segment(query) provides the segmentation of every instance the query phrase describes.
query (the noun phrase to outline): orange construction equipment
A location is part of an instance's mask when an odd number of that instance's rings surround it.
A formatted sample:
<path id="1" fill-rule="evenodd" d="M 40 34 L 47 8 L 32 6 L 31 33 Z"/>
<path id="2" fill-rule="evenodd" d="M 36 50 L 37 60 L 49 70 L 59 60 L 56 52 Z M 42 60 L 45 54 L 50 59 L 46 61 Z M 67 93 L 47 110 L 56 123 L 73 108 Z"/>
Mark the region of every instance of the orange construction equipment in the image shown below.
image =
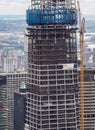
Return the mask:
<path id="1" fill-rule="evenodd" d="M 80 123 L 81 127 L 80 125 L 81 128 L 79 129 L 84 130 L 84 39 L 85 25 L 85 18 L 81 18 L 81 13 L 79 1 L 77 1 L 78 10 L 79 16 L 79 23 L 80 31 L 79 29 L 80 37 L 80 119 L 81 125 Z"/>

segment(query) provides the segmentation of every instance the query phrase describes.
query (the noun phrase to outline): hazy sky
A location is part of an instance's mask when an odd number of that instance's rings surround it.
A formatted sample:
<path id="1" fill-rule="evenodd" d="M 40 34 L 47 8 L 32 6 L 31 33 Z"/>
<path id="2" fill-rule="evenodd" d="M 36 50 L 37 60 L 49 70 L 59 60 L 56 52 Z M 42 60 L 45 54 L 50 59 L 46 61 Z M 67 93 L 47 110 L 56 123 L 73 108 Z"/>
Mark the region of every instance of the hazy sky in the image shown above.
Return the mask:
<path id="1" fill-rule="evenodd" d="M 25 14 L 26 9 L 29 7 L 30 0 L 0 0 L 0 15 L 5 14 Z M 95 14 L 95 0 L 80 0 L 81 9 L 83 14 Z"/>
<path id="2" fill-rule="evenodd" d="M 80 0 L 81 9 L 83 14 L 94 14 L 95 16 L 95 0 Z"/>

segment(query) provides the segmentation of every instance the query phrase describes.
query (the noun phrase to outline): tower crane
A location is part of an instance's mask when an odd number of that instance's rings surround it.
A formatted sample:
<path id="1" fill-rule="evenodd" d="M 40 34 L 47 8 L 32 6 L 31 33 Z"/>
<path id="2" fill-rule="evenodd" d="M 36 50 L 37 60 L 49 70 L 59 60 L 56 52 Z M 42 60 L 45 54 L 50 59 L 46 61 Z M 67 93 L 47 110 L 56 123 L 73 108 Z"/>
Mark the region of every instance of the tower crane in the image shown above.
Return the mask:
<path id="1" fill-rule="evenodd" d="M 80 40 L 80 119 L 81 125 L 80 128 L 81 126 L 81 130 L 84 130 L 84 39 L 85 25 L 85 18 L 82 18 L 81 16 L 81 12 L 79 0 L 77 2 L 78 9 L 79 21 L 79 26 L 80 30 L 79 28 Z"/>

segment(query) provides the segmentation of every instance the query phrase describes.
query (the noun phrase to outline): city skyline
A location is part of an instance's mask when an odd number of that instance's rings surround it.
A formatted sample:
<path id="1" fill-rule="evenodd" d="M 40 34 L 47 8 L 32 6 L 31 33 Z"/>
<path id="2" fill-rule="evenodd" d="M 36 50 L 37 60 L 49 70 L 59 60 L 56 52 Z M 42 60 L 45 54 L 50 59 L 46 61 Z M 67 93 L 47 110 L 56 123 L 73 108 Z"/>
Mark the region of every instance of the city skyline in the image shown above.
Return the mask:
<path id="1" fill-rule="evenodd" d="M 87 18 L 86 23 L 86 34 L 83 34 L 85 40 L 80 42 L 81 36 L 76 34 L 81 33 L 81 28 L 77 27 L 78 25 L 78 12 L 77 12 L 75 0 L 50 0 L 55 2 L 53 3 L 49 3 L 49 0 L 2 0 L 0 2 L 0 44 L 0 76 L 1 80 L 0 87 L 0 129 L 13 130 L 81 130 L 84 126 L 84 130 L 94 130 L 95 124 L 95 85 L 95 43 L 94 45 L 95 37 L 95 30 L 94 26 L 95 18 L 94 0 L 79 0 L 80 2 L 81 11 L 84 17 Z M 30 3 L 31 1 L 35 1 L 33 6 L 35 9 L 29 9 Z M 81 54 L 80 46 L 82 42 L 84 44 L 83 49 L 83 54 Z M 40 3 L 38 2 L 41 1 L 41 3 L 38 7 L 36 2 Z M 42 1 L 46 1 L 46 4 L 42 4 Z M 81 55 L 85 58 L 83 59 L 79 56 Z M 84 88 L 83 92 L 80 88 Z M 59 7 L 65 6 L 65 7 L 61 8 Z M 83 68 L 80 66 L 83 65 Z"/>
<path id="2" fill-rule="evenodd" d="M 17 15 L 19 14 L 20 16 L 21 14 L 25 15 L 26 11 L 26 10 L 29 6 L 30 0 L 0 0 L 0 15 L 14 15 L 12 14 Z M 95 14 L 94 1 L 95 0 L 80 0 L 81 9 L 83 14 Z"/>

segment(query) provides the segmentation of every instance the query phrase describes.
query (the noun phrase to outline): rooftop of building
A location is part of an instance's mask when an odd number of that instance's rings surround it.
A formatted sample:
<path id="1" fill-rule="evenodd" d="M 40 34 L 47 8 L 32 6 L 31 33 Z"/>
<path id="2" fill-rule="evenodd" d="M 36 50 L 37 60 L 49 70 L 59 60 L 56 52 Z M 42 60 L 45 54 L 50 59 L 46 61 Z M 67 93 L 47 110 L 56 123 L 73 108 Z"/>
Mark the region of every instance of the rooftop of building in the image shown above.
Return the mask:
<path id="1" fill-rule="evenodd" d="M 0 73 L 0 77 L 1 76 L 4 75 L 2 76 L 10 75 L 23 74 L 27 74 L 27 72 L 26 71 L 22 71 L 20 72 L 10 72 L 6 73 L 8 72 L 4 73 Z"/>

